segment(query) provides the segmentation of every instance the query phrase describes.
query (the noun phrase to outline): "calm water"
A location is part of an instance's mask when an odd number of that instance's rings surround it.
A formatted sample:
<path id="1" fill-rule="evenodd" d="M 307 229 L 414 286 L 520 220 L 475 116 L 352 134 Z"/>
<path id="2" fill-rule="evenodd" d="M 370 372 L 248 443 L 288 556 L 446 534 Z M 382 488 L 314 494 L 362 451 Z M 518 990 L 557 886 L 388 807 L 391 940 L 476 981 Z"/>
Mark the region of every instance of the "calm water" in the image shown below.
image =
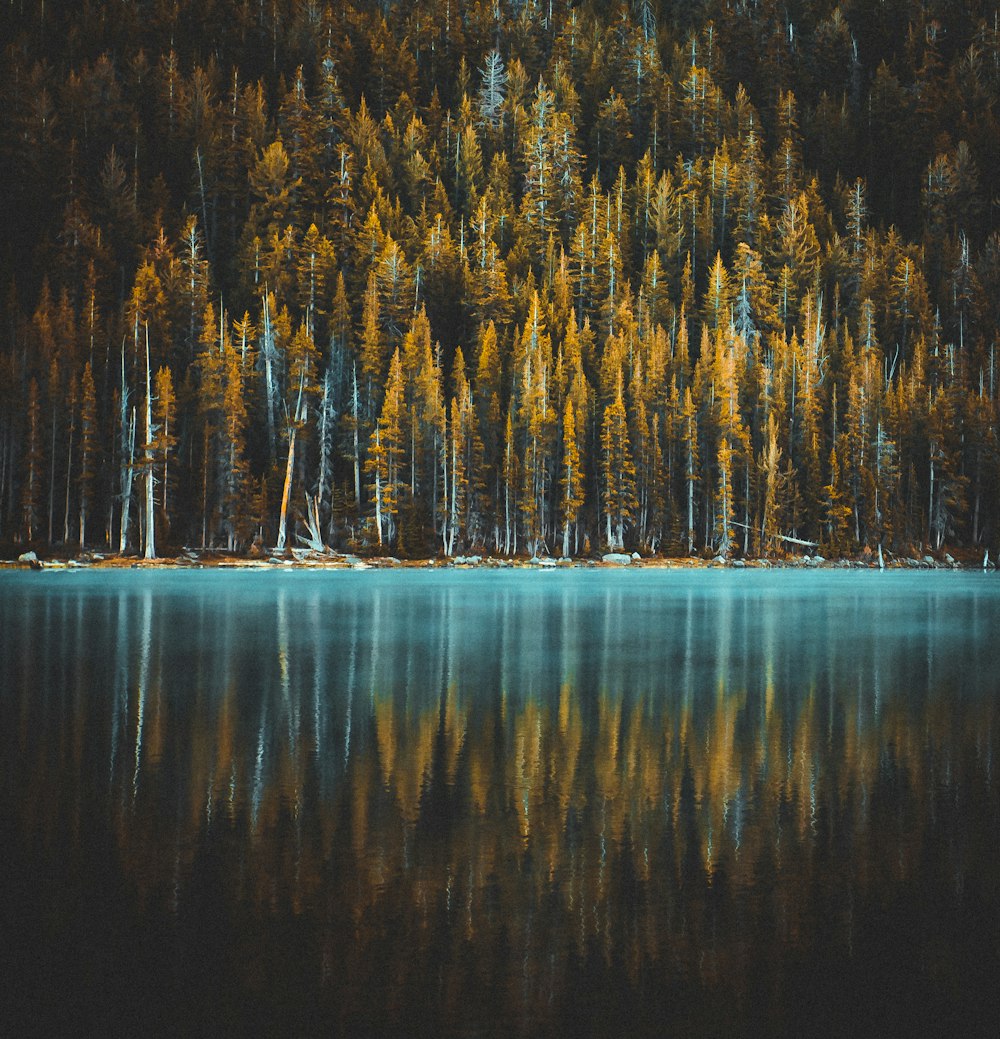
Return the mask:
<path id="1" fill-rule="evenodd" d="M 7 1034 L 165 1034 L 482 1035 L 996 1035 L 1000 970 L 1000 800 L 998 796 L 1000 579 L 978 573 L 527 572 L 141 573 L 0 574 L 0 1032 Z"/>

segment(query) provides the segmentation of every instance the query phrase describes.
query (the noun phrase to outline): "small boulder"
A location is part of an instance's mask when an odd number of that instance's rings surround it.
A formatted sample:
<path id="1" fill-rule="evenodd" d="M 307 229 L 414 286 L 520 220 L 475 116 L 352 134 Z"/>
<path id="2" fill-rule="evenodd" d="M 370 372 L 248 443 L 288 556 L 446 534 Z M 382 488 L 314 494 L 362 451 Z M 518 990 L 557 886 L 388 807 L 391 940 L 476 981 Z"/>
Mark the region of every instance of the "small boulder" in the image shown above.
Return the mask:
<path id="1" fill-rule="evenodd" d="M 18 558 L 18 562 L 22 563 L 33 564 L 38 562 L 38 557 L 34 551 L 28 551 L 21 554 Z"/>
<path id="2" fill-rule="evenodd" d="M 632 557 L 624 553 L 613 553 L 607 553 L 602 556 L 602 561 L 606 563 L 625 565 L 630 565 L 632 561 Z"/>

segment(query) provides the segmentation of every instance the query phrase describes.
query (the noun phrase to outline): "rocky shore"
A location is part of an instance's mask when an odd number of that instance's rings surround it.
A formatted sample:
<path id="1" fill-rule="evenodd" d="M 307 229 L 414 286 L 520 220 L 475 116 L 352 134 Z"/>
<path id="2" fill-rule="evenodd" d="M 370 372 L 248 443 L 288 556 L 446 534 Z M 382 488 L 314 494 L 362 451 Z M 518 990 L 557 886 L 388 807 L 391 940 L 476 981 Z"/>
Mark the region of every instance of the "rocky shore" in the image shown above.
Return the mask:
<path id="1" fill-rule="evenodd" d="M 699 568 L 764 569 L 829 569 L 998 570 L 998 560 L 987 554 L 982 558 L 973 558 L 968 552 L 956 557 L 948 553 L 899 556 L 886 552 L 880 559 L 878 554 L 868 553 L 859 557 L 828 559 L 820 555 L 792 555 L 775 558 L 750 558 L 642 556 L 638 553 L 607 553 L 597 556 L 570 558 L 543 556 L 500 557 L 476 554 L 420 559 L 401 559 L 390 556 L 363 556 L 347 553 L 300 548 L 244 555 L 217 550 L 185 548 L 177 554 L 148 560 L 136 556 L 97 552 L 84 552 L 77 555 L 41 558 L 33 551 L 24 552 L 13 558 L 0 561 L 0 569 L 69 570 L 102 568 L 111 569 L 356 569 L 557 569 L 580 568 L 686 569 Z"/>

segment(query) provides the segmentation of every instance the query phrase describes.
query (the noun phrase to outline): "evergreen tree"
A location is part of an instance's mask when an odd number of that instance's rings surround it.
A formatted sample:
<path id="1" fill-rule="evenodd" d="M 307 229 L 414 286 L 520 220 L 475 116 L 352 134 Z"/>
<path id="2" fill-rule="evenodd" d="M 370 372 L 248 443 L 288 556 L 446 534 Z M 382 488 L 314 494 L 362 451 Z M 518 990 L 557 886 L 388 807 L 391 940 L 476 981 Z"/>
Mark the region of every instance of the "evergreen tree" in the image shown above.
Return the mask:
<path id="1" fill-rule="evenodd" d="M 376 532 L 379 546 L 392 545 L 396 534 L 399 505 L 402 488 L 401 472 L 403 463 L 405 398 L 405 386 L 399 349 L 397 347 L 391 359 L 381 410 L 376 427 L 372 433 L 365 470 L 372 476 L 372 499 L 374 503 Z"/>
<path id="2" fill-rule="evenodd" d="M 601 426 L 602 508 L 605 520 L 605 539 L 610 551 L 623 550 L 626 526 L 634 522 L 636 505 L 635 482 L 635 466 L 631 456 L 621 374 L 619 370 L 613 401 L 605 407 Z"/>

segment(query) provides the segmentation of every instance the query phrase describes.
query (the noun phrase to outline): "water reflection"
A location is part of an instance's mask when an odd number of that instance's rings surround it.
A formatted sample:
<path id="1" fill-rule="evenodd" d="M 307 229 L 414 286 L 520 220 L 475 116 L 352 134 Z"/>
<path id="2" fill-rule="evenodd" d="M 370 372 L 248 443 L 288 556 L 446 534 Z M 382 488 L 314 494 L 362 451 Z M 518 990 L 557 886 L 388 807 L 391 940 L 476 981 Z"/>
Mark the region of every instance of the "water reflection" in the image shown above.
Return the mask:
<path id="1" fill-rule="evenodd" d="M 146 989 L 190 988 L 208 956 L 216 983 L 231 993 L 225 1020 L 239 1021 L 245 1007 L 277 1003 L 306 1031 L 305 1007 L 339 1030 L 494 1034 L 608 1030 L 626 1013 L 637 1034 L 675 1026 L 690 1034 L 857 1024 L 857 1014 L 885 1033 L 929 1008 L 971 1015 L 973 979 L 997 965 L 997 684 L 994 657 L 1000 594 L 976 576 L 573 574 L 118 575 L 4 587 L 2 644 L 5 833 L 26 863 L 71 870 L 106 832 L 130 927 L 168 941 L 146 959 Z"/>

